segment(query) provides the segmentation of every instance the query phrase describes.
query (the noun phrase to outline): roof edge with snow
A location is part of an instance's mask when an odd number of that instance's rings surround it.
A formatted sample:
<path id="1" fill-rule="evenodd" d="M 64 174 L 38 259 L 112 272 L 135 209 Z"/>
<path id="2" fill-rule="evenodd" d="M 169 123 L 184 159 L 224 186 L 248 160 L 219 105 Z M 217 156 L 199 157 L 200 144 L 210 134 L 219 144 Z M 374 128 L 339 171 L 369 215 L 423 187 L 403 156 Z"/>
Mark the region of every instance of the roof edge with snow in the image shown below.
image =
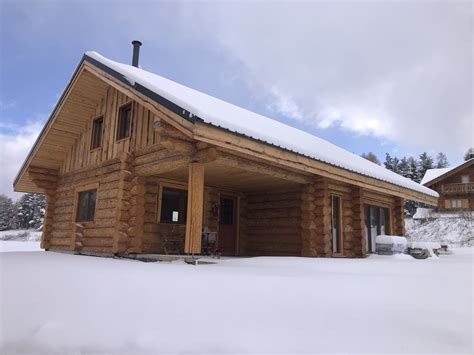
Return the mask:
<path id="1" fill-rule="evenodd" d="M 455 167 L 451 168 L 428 169 L 422 179 L 421 184 L 425 186 L 429 186 L 439 181 L 452 175 L 469 166 L 474 163 L 474 157 L 468 160 Z"/>
<path id="2" fill-rule="evenodd" d="M 201 122 L 256 141 L 260 143 L 266 144 L 357 174 L 387 183 L 434 198 L 439 197 L 438 193 L 420 184 L 399 175 L 313 135 L 264 116 L 252 112 L 176 83 L 172 81 L 138 68 L 112 61 L 95 52 L 86 52 L 74 73 L 73 78 L 77 73 L 82 64 L 86 62 L 103 71 L 128 86 L 192 123 Z M 14 184 L 18 181 L 25 169 L 34 151 L 54 116 L 72 82 L 72 78 L 40 134 L 18 174 Z M 247 122 L 252 120 L 264 125 L 266 129 L 258 130 L 258 123 L 254 130 L 244 129 L 239 123 L 241 118 Z M 240 116 L 238 122 L 223 118 L 229 111 L 231 116 Z M 285 135 L 296 136 L 295 141 L 289 141 Z M 185 102 L 186 98 L 191 98 L 193 102 Z M 210 109 L 215 106 L 214 112 Z"/>

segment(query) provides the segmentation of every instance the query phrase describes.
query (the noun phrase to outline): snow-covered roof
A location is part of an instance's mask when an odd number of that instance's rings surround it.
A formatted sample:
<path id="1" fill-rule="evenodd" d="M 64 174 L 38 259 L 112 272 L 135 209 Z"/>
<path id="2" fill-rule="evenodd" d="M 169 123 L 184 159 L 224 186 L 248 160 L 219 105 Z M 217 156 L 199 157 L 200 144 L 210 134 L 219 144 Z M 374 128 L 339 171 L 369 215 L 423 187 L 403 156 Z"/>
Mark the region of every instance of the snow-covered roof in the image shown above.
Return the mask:
<path id="1" fill-rule="evenodd" d="M 112 61 L 93 51 L 84 55 L 98 62 L 121 75 L 132 85 L 138 84 L 186 110 L 206 123 L 273 145 L 344 169 L 434 197 L 438 197 L 437 192 L 399 175 L 335 145 L 308 133 L 264 116 L 255 113 L 185 86 L 137 67 Z"/>
<path id="2" fill-rule="evenodd" d="M 425 174 L 422 179 L 420 183 L 420 184 L 424 185 L 428 183 L 433 180 L 434 180 L 452 170 L 454 168 L 437 168 L 435 169 L 430 169 L 426 170 Z"/>

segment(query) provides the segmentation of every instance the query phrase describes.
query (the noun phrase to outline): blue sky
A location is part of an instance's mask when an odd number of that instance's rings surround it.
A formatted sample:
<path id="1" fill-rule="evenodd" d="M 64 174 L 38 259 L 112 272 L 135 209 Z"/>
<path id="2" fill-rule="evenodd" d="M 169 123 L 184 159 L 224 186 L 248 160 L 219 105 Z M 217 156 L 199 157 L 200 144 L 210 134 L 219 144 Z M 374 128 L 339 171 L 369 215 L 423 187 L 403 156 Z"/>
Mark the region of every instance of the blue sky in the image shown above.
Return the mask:
<path id="1" fill-rule="evenodd" d="M 131 39 L 143 41 L 140 62 L 141 67 L 196 89 L 310 132 L 357 154 L 373 151 L 382 159 L 386 151 L 398 155 L 445 151 L 452 164 L 460 163 L 463 154 L 474 142 L 472 119 L 472 10 L 469 2 L 422 3 L 340 2 L 333 3 L 247 2 L 220 3 L 204 2 L 18 1 L 1 2 L 1 78 L 0 125 L 2 177 L 0 192 L 12 196 L 11 183 L 17 170 L 85 51 L 94 50 L 114 60 L 129 63 L 131 59 Z"/>

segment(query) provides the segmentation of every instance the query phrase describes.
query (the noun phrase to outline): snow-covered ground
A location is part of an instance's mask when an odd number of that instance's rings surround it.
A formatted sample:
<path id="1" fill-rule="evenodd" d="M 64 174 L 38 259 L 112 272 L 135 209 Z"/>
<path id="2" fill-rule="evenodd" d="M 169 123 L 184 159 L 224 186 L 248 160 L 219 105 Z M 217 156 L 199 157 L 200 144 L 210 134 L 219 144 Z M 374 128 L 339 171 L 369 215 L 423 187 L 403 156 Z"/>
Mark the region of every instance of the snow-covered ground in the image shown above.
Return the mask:
<path id="1" fill-rule="evenodd" d="M 0 231 L 0 241 L 40 241 L 41 239 L 42 232 L 34 230 L 30 229 L 32 230 L 12 230 Z"/>
<path id="2" fill-rule="evenodd" d="M 474 216 L 456 216 L 447 214 L 437 216 L 437 218 L 424 220 L 422 219 L 406 219 L 405 222 L 407 239 L 410 241 L 424 241 L 437 242 L 443 244 L 447 243 L 451 246 L 458 247 L 465 247 L 474 246 Z"/>
<path id="3" fill-rule="evenodd" d="M 40 248 L 40 242 L 38 241 L 1 241 L 0 239 L 0 253 L 3 252 L 9 252 L 30 251 L 41 251 L 44 250 Z"/>
<path id="4" fill-rule="evenodd" d="M 256 258 L 226 259 L 218 264 L 193 266 L 180 261 L 171 263 L 146 263 L 130 260 L 79 256 L 48 252 L 0 253 L 1 279 L 1 353 L 120 353 L 124 354 L 196 352 L 205 353 L 312 353 L 316 352 L 375 353 L 473 353 L 473 248 L 454 249 L 454 254 L 418 261 L 408 256 L 372 256 L 366 259 Z"/>
<path id="5" fill-rule="evenodd" d="M 31 251 L 43 251 L 40 247 L 40 243 L 41 237 L 42 232 L 33 230 L 8 230 L 6 231 L 0 231 L 0 252 L 8 252 Z"/>

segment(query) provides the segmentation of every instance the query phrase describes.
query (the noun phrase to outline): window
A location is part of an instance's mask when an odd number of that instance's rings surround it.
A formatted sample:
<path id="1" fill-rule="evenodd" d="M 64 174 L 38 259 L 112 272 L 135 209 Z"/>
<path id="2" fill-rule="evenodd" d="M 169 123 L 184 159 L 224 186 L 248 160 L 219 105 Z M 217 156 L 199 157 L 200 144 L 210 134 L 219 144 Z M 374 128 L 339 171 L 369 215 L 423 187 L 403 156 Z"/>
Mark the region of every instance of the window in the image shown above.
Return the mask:
<path id="1" fill-rule="evenodd" d="M 462 200 L 460 199 L 454 199 L 452 200 L 451 201 L 451 207 L 454 208 L 462 208 Z"/>
<path id="2" fill-rule="evenodd" d="M 332 210 L 332 249 L 333 253 L 342 253 L 341 238 L 341 230 L 340 226 L 341 218 L 341 200 L 339 196 L 331 196 Z"/>
<path id="3" fill-rule="evenodd" d="M 233 225 L 234 223 L 234 200 L 230 198 L 221 198 L 220 203 L 220 224 L 227 225 Z"/>
<path id="4" fill-rule="evenodd" d="M 365 231 L 366 247 L 366 251 L 371 252 L 375 252 L 376 236 L 379 235 L 384 235 L 389 234 L 389 222 L 390 224 L 389 209 L 387 208 L 379 207 L 371 205 L 364 205 L 365 223 Z"/>
<path id="5" fill-rule="evenodd" d="M 160 222 L 165 223 L 169 223 L 186 224 L 187 200 L 187 191 L 185 190 L 163 187 L 162 192 L 161 209 Z"/>
<path id="6" fill-rule="evenodd" d="M 103 126 L 103 117 L 99 117 L 99 118 L 94 119 L 92 126 L 91 147 L 91 149 L 95 149 L 100 147 L 102 146 Z"/>
<path id="7" fill-rule="evenodd" d="M 95 216 L 96 199 L 97 189 L 82 191 L 78 193 L 77 205 L 76 220 L 78 222 L 88 222 L 93 221 Z"/>
<path id="8" fill-rule="evenodd" d="M 464 183 L 469 183 L 469 175 L 462 175 L 461 178 L 461 182 Z"/>
<path id="9" fill-rule="evenodd" d="M 131 126 L 132 108 L 132 104 L 130 103 L 120 107 L 119 112 L 118 118 L 117 133 L 117 140 L 123 139 L 129 137 L 131 132 Z"/>

